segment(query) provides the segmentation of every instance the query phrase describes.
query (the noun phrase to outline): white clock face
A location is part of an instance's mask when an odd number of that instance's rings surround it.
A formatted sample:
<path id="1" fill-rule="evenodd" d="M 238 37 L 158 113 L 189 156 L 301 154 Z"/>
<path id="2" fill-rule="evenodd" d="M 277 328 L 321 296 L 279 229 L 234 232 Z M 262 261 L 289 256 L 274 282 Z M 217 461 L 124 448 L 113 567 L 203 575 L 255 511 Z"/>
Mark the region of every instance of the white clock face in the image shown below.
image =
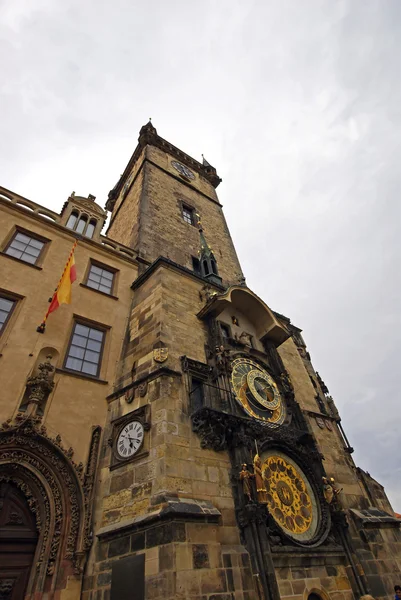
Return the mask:
<path id="1" fill-rule="evenodd" d="M 128 458 L 133 456 L 140 448 L 142 444 L 144 435 L 144 429 L 142 424 L 138 421 L 132 421 L 124 426 L 117 439 L 117 453 L 122 458 Z"/>
<path id="2" fill-rule="evenodd" d="M 174 168 L 183 176 L 188 179 L 189 179 L 193 180 L 195 177 L 194 173 L 188 168 L 180 163 L 176 161 L 172 161 L 171 163 Z"/>

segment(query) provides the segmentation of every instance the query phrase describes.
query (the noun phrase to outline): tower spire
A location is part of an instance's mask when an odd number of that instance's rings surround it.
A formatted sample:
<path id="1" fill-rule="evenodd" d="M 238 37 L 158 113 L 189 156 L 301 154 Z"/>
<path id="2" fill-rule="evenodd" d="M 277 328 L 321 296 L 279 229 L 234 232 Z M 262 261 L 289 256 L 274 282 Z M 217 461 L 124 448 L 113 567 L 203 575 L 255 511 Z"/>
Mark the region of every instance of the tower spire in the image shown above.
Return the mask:
<path id="1" fill-rule="evenodd" d="M 196 213 L 197 220 L 197 224 L 200 236 L 200 249 L 198 253 L 199 255 L 200 267 L 202 276 L 207 279 L 213 283 L 221 284 L 222 280 L 218 273 L 217 263 L 213 252 L 206 240 L 204 234 L 201 220 L 200 215 Z"/>

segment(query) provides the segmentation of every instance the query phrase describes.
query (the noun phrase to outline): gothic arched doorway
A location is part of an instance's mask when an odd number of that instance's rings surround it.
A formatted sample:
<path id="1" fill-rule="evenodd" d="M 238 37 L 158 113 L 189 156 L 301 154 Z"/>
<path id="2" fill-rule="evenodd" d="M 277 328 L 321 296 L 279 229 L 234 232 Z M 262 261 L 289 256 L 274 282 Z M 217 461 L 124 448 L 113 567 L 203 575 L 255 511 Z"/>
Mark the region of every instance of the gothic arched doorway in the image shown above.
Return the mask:
<path id="1" fill-rule="evenodd" d="M 12 482 L 2 482 L 0 486 L 0 600 L 23 600 L 25 590 L 27 586 L 34 558 L 38 537 L 35 520 L 26 499 L 19 489 Z"/>

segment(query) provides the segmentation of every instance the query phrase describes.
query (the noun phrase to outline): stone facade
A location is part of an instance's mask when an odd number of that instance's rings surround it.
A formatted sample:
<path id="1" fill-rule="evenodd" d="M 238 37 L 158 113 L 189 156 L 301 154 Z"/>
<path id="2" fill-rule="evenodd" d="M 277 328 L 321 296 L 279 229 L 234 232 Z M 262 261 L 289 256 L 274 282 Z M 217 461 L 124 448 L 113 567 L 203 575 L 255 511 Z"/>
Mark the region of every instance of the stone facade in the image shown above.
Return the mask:
<path id="1" fill-rule="evenodd" d="M 47 526 L 58 541 L 56 547 L 39 538 L 38 547 L 46 566 L 30 574 L 26 598 L 50 598 L 50 589 L 56 590 L 56 597 L 87 600 L 163 599 L 232 600 L 348 600 L 370 594 L 379 599 L 390 595 L 401 565 L 401 539 L 399 525 L 381 485 L 356 466 L 337 409 L 321 377 L 315 371 L 300 331 L 287 317 L 274 312 L 246 286 L 215 189 L 221 181 L 212 165 L 199 163 L 160 137 L 150 122 L 140 130 L 139 143 L 122 176 L 110 194 L 106 207 L 112 214 L 107 236 L 99 235 L 106 213 L 92 201 L 72 195 L 59 215 L 51 213 L 52 223 L 43 216 L 44 208 L 0 188 L 3 233 L 4 293 L 20 298 L 0 337 L 1 360 L 10 374 L 0 404 L 0 413 L 6 422 L 0 433 L 0 480 L 15 483 L 46 521 L 46 501 L 51 513 L 57 493 L 63 498 L 59 527 Z M 75 318 L 102 325 L 107 333 L 98 377 L 85 377 L 64 368 Z M 71 303 L 51 314 L 44 334 L 36 331 L 72 243 L 78 237 L 76 260 L 78 274 Z M 35 269 L 7 255 L 8 244 L 17 226 L 49 240 Z M 115 275 L 112 294 L 99 294 L 88 286 L 88 264 L 108 265 Z M 38 482 L 47 472 L 54 480 L 53 496 L 35 497 L 40 486 L 27 471 L 34 458 Z M 27 454 L 10 478 L 17 441 L 24 447 L 42 449 L 43 462 Z M 71 229 L 72 216 L 94 224 L 92 239 Z M 34 402 L 31 390 L 34 383 L 43 393 L 43 401 Z M 38 383 L 38 364 L 48 375 Z M 74 537 L 68 534 L 68 523 L 74 523 Z M 50 363 L 43 362 L 46 354 L 53 354 Z M 48 290 L 39 297 L 36 289 Z"/>

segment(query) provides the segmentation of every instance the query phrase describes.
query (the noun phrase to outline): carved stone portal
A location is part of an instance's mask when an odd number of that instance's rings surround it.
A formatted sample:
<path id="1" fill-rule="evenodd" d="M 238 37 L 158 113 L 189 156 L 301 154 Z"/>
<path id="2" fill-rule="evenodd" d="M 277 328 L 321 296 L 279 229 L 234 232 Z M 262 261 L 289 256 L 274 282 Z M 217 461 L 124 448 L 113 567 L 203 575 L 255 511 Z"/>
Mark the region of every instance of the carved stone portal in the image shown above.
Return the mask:
<path id="1" fill-rule="evenodd" d="M 100 439 L 100 427 L 96 427 L 93 431 L 87 467 L 84 474 L 83 463 L 77 464 L 72 460 L 73 448 L 65 449 L 62 445 L 60 435 L 54 439 L 48 436 L 45 427 L 41 426 L 39 418 L 30 418 L 20 414 L 14 422 L 8 421 L 0 427 L 0 482 L 11 482 L 22 492 L 36 521 L 36 527 L 39 534 L 35 560 L 36 564 L 31 573 L 27 593 L 39 599 L 48 585 L 47 581 L 49 577 L 57 577 L 55 566 L 61 561 L 64 566 L 64 575 L 81 575 L 84 564 L 84 558 L 91 545 L 92 506 L 94 482 Z M 52 583 L 56 590 L 65 588 L 65 577 Z"/>

